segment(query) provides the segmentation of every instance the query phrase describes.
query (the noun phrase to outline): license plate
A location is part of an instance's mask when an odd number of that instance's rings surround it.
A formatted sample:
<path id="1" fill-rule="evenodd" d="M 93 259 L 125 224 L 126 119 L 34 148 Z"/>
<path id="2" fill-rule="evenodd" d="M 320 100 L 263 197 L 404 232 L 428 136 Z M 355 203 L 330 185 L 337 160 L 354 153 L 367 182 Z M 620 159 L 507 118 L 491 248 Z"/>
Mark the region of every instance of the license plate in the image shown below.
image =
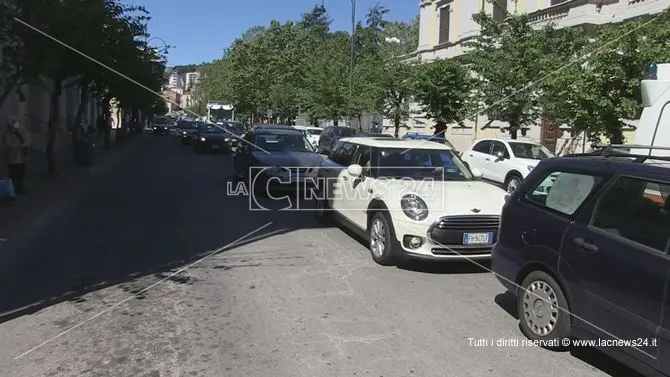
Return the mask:
<path id="1" fill-rule="evenodd" d="M 219 149 L 219 146 L 217 145 L 212 145 L 212 147 L 210 148 L 215 149 Z"/>
<path id="2" fill-rule="evenodd" d="M 463 245 L 480 244 L 491 244 L 493 237 L 493 233 L 463 233 Z"/>

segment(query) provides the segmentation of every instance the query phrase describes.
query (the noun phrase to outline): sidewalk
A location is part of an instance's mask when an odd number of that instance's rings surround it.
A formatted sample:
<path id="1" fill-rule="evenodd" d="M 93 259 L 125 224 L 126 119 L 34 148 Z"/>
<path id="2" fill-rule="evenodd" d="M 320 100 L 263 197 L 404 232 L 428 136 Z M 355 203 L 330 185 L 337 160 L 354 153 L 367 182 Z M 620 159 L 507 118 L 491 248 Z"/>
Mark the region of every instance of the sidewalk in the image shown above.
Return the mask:
<path id="1" fill-rule="evenodd" d="M 48 175 L 45 155 L 41 153 L 33 155 L 29 161 L 29 171 L 26 177 L 26 186 L 28 193 L 6 202 L 0 202 L 0 244 L 6 241 L 55 204 L 71 196 L 74 190 L 78 186 L 86 185 L 97 173 L 105 171 L 124 156 L 129 148 L 139 140 L 125 142 L 120 145 L 114 145 L 109 149 L 105 149 L 97 141 L 94 151 L 93 165 L 89 166 L 77 166 L 72 160 L 72 149 L 70 145 L 59 147 L 55 152 L 59 174 L 52 176 Z"/>

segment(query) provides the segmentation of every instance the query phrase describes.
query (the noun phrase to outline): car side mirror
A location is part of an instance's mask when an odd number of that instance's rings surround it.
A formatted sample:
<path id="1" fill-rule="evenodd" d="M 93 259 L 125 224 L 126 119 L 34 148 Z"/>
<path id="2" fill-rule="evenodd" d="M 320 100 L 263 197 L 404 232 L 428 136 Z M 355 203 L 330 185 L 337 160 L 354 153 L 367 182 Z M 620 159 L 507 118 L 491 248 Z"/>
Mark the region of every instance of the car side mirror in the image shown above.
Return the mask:
<path id="1" fill-rule="evenodd" d="M 362 171 L 363 169 L 361 165 L 355 164 L 351 164 L 353 165 L 348 166 L 347 171 L 351 176 L 355 177 L 359 177 L 362 175 Z"/>
<path id="2" fill-rule="evenodd" d="M 484 176 L 483 175 L 482 171 L 476 168 L 471 169 L 471 171 L 472 174 L 475 179 L 480 179 Z"/>

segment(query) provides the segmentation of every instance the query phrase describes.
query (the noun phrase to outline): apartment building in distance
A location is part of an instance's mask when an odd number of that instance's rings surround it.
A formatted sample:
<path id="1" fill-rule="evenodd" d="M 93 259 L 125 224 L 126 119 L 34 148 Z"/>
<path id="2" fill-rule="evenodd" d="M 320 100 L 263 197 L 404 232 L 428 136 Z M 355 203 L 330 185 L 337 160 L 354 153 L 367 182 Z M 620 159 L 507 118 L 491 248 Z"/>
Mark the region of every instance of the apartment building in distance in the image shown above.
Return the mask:
<path id="1" fill-rule="evenodd" d="M 609 23 L 616 23 L 643 16 L 656 14 L 666 9 L 670 4 L 669 0 L 496 0 L 496 6 L 488 0 L 420 0 L 420 27 L 419 44 L 416 54 L 423 61 L 456 57 L 466 53 L 463 43 L 476 37 L 481 30 L 473 20 L 472 15 L 485 10 L 495 19 L 503 23 L 506 13 L 527 13 L 532 23 L 539 27 L 551 22 L 561 27 L 589 24 L 599 25 Z M 571 136 L 569 130 L 565 125 L 557 127 L 549 124 L 544 124 L 524 130 L 519 137 L 542 142 L 549 148 L 561 152 L 580 150 L 585 144 L 581 136 Z M 466 127 L 450 126 L 446 136 L 461 150 L 467 148 L 475 139 L 488 137 L 509 138 L 509 134 L 503 130 L 508 126 L 495 121 L 485 129 L 481 129 L 489 120 L 479 114 L 466 122 Z M 432 133 L 432 123 L 418 114 L 408 122 L 412 132 Z M 635 121 L 630 121 L 632 131 Z M 385 126 L 390 126 L 389 121 L 385 120 Z"/>

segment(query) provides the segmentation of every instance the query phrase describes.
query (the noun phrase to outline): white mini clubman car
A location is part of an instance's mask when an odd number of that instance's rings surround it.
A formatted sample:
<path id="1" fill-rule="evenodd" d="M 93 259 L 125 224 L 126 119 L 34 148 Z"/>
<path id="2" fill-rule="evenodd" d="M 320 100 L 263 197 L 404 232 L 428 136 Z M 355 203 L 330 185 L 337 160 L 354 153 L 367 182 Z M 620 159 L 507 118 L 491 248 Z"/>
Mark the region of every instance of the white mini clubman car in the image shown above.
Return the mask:
<path id="1" fill-rule="evenodd" d="M 450 261 L 455 260 L 490 260 L 492 249 L 497 240 L 500 216 L 507 192 L 502 189 L 479 180 L 482 174 L 478 169 L 469 170 L 449 146 L 425 141 L 354 137 L 339 140 L 318 171 L 320 190 L 316 202 L 316 217 L 323 223 L 336 220 L 367 238 L 373 259 L 381 265 L 393 265 L 407 258 Z"/>

